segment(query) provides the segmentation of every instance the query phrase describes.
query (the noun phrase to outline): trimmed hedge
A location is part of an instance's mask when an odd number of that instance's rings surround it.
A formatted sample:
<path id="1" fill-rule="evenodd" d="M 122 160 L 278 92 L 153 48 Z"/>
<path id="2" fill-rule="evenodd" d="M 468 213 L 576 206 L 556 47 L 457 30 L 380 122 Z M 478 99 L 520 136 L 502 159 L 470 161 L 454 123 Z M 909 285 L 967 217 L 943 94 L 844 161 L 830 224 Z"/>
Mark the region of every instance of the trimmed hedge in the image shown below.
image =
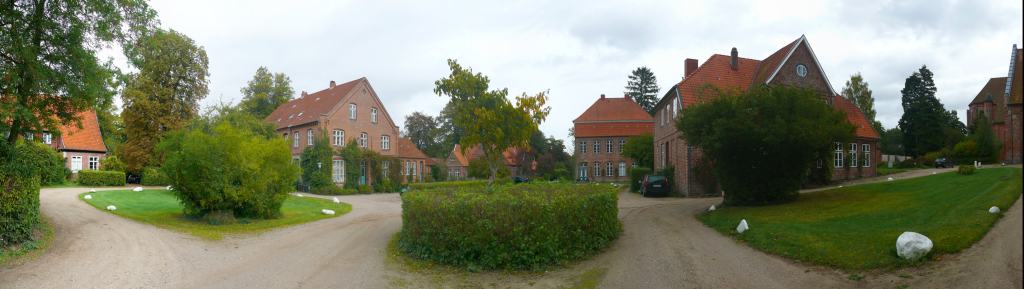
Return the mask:
<path id="1" fill-rule="evenodd" d="M 460 181 L 431 182 L 412 183 L 408 184 L 409 190 L 424 190 L 428 189 L 451 188 L 474 187 L 481 187 L 486 186 L 488 180 L 464 180 Z"/>
<path id="2" fill-rule="evenodd" d="M 32 163 L 37 170 L 37 174 L 40 178 L 40 185 L 50 185 L 63 184 L 68 176 L 68 171 L 65 167 L 65 162 L 64 157 L 50 146 L 37 141 L 27 141 L 16 144 L 20 153 L 19 157 L 26 163 Z"/>
<path id="3" fill-rule="evenodd" d="M 13 146 L 6 142 L 0 142 L 0 248 L 10 245 L 21 243 L 32 239 L 32 232 L 39 223 L 39 201 L 40 179 L 37 164 L 33 163 L 36 159 L 28 156 L 33 151 L 22 143 Z"/>
<path id="4" fill-rule="evenodd" d="M 158 168 L 150 167 L 144 168 L 144 170 L 141 182 L 141 185 L 150 186 L 166 186 L 171 184 L 170 179 Z"/>
<path id="5" fill-rule="evenodd" d="M 125 172 L 114 171 L 84 170 L 78 171 L 78 181 L 80 185 L 89 186 L 122 186 L 126 184 Z"/>
<path id="6" fill-rule="evenodd" d="M 651 174 L 652 170 L 648 168 L 639 167 L 629 169 L 630 184 L 630 188 L 631 192 L 639 192 L 641 187 L 644 176 Z"/>
<path id="7" fill-rule="evenodd" d="M 310 193 L 325 195 L 350 195 L 357 194 L 359 190 L 355 189 L 339 187 L 335 185 L 331 185 L 324 187 L 320 188 L 316 188 L 310 189 Z"/>
<path id="8" fill-rule="evenodd" d="M 976 168 L 972 165 L 960 165 L 958 168 L 957 173 L 961 175 L 971 175 L 975 173 Z"/>
<path id="9" fill-rule="evenodd" d="M 399 250 L 412 257 L 466 268 L 470 270 L 511 269 L 524 269 L 539 270 L 552 265 L 559 265 L 591 255 L 607 247 L 623 230 L 618 218 L 617 193 L 613 186 L 605 184 L 532 183 L 513 185 L 496 185 L 487 192 L 484 186 L 450 186 L 427 190 L 416 190 L 402 194 L 403 224 L 398 243 Z"/>

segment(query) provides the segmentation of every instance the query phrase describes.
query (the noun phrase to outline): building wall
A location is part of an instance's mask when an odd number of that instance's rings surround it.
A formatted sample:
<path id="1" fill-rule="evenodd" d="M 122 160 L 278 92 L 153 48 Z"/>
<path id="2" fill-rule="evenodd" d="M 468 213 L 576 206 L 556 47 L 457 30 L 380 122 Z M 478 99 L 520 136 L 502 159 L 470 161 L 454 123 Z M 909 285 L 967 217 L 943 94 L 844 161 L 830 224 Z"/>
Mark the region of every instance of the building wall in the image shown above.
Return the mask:
<path id="1" fill-rule="evenodd" d="M 852 142 L 843 144 L 843 163 L 842 167 L 835 167 L 835 163 L 829 164 L 822 163 L 822 165 L 833 165 L 833 170 L 832 181 L 838 181 L 877 176 L 877 166 L 887 165 L 882 162 L 881 154 L 878 143 L 878 140 L 859 138 Z M 855 166 L 850 163 L 850 143 L 857 144 L 857 163 Z M 871 162 L 865 167 L 863 160 L 864 155 L 863 146 L 865 144 L 869 145 L 871 156 Z"/>
<path id="2" fill-rule="evenodd" d="M 1004 159 L 1006 163 L 1014 164 L 1018 164 L 1022 163 L 1022 138 L 1024 138 L 1024 130 L 1022 130 L 1022 116 L 1022 105 L 1018 104 L 1008 106 L 1009 115 L 1006 118 L 1007 127 L 1006 128 L 1007 133 L 1005 138 L 1003 140 L 1004 147 L 1003 152 L 1005 157 Z"/>
<path id="3" fill-rule="evenodd" d="M 587 169 L 586 175 L 589 181 L 606 182 L 623 182 L 629 180 L 628 171 L 633 165 L 634 161 L 629 158 L 621 156 L 622 145 L 629 136 L 613 136 L 611 137 L 582 137 L 574 139 L 576 146 L 576 165 L 574 174 L 577 178 L 581 178 L 581 168 L 585 162 Z M 607 170 L 607 165 L 609 162 L 612 166 L 612 174 L 608 177 Z M 626 174 L 620 174 L 620 163 L 624 163 Z M 595 141 L 599 144 L 599 150 L 595 153 L 594 148 Z M 608 151 L 608 141 L 612 142 L 611 152 Z M 585 152 L 580 144 L 585 142 L 586 146 Z M 595 169 L 594 164 L 599 164 L 598 169 Z M 595 173 L 599 170 L 599 174 Z"/>
<path id="4" fill-rule="evenodd" d="M 292 145 L 292 136 L 296 131 L 299 135 L 300 140 L 297 147 L 292 146 L 292 156 L 298 156 L 308 146 L 307 129 L 313 129 L 313 138 L 318 138 L 325 132 L 333 147 L 340 147 L 352 140 L 357 140 L 362 132 L 366 132 L 370 149 L 385 156 L 397 157 L 397 139 L 399 135 L 399 130 L 385 110 L 382 104 L 378 102 L 370 89 L 364 84 L 359 84 L 342 102 L 334 105 L 335 107 L 329 115 L 320 117 L 320 121 L 289 128 L 280 128 L 276 131 L 282 135 L 285 131 L 289 132 L 287 139 L 290 146 Z M 333 133 L 334 129 L 344 130 L 344 138 L 342 144 L 333 144 Z M 384 134 L 390 137 L 390 147 L 386 151 L 381 145 L 381 138 Z M 356 104 L 357 109 L 355 121 L 349 118 L 349 104 Z M 377 122 L 372 122 L 372 111 L 375 107 L 377 111 Z"/>
<path id="5" fill-rule="evenodd" d="M 817 90 L 825 97 L 833 95 L 825 75 L 821 73 L 822 69 L 817 66 L 807 45 L 800 45 L 783 65 L 770 84 L 779 84 L 802 87 Z M 807 67 L 807 75 L 803 77 L 798 76 L 796 72 L 796 66 L 801 63 Z"/>
<path id="6" fill-rule="evenodd" d="M 82 157 L 82 170 L 89 170 L 89 157 L 97 157 L 97 169 L 101 169 L 102 165 L 102 160 L 106 155 L 105 153 L 93 152 L 67 151 L 60 151 L 65 160 L 65 167 L 72 170 L 72 159 L 75 157 Z M 76 175 L 77 175 L 77 172 L 72 172 Z"/>

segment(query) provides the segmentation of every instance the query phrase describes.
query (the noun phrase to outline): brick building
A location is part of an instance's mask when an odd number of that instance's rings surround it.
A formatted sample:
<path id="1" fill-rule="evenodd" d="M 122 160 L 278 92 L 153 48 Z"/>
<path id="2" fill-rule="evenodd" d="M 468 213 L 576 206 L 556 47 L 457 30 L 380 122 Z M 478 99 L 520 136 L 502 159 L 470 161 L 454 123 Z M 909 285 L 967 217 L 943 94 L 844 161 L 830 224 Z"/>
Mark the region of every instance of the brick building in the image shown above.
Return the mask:
<path id="1" fill-rule="evenodd" d="M 620 156 L 626 141 L 630 137 L 653 133 L 654 119 L 634 101 L 628 97 L 620 98 L 606 98 L 603 94 L 586 111 L 573 121 L 574 125 L 574 138 L 577 166 L 575 176 L 579 179 L 585 178 L 590 181 L 610 182 L 614 181 L 619 182 L 628 181 L 627 169 L 636 165 L 632 159 Z"/>
<path id="2" fill-rule="evenodd" d="M 463 152 L 461 145 L 456 144 L 445 161 L 448 171 L 448 180 L 462 180 L 469 179 L 469 165 L 472 160 L 482 157 L 485 153 L 478 145 Z M 537 164 L 532 153 L 522 149 L 514 148 L 510 148 L 502 153 L 502 162 L 508 169 L 511 176 L 530 176 L 536 169 Z"/>
<path id="3" fill-rule="evenodd" d="M 802 36 L 764 59 L 760 60 L 739 57 L 737 49 L 733 48 L 730 55 L 714 54 L 701 65 L 694 59 L 685 59 L 683 80 L 670 88 L 656 106 L 654 120 L 655 170 L 661 170 L 671 166 L 674 170 L 674 190 L 685 196 L 708 196 L 720 194 L 699 149 L 689 145 L 680 137 L 680 132 L 676 129 L 675 122 L 686 107 L 716 98 L 718 91 L 744 91 L 755 85 L 787 85 L 808 88 L 819 92 L 823 100 L 838 110 L 844 111 L 850 123 L 856 125 L 855 140 L 849 143 L 836 143 L 833 164 L 819 162 L 818 166 L 833 165 L 833 179 L 849 179 L 876 175 L 875 166 L 881 157 L 878 148 L 879 136 L 858 108 L 838 95 L 832 87 L 806 38 Z"/>
<path id="4" fill-rule="evenodd" d="M 427 157 L 408 140 L 400 138 L 399 129 L 366 78 L 362 78 L 337 85 L 333 80 L 326 89 L 310 94 L 303 91 L 300 97 L 280 106 L 264 120 L 275 125 L 277 133 L 289 141 L 292 151 L 293 160 L 298 160 L 300 155 L 305 148 L 313 145 L 316 138 L 326 135 L 335 149 L 343 147 L 351 140 L 355 140 L 360 147 L 374 151 L 384 156 L 398 158 L 398 163 L 383 162 L 385 172 L 392 165 L 399 165 L 405 178 L 416 182 L 424 180 Z M 336 155 L 331 165 L 334 182 L 340 185 L 345 182 L 345 160 Z M 359 182 L 364 184 L 372 182 L 364 165 Z"/>
<path id="5" fill-rule="evenodd" d="M 1022 135 L 1022 99 L 1021 95 L 1022 87 L 1021 72 L 1022 66 L 1021 51 L 1015 44 L 1011 50 L 1010 61 L 1010 66 L 1006 77 L 991 78 L 979 92 L 969 105 L 967 113 L 967 123 L 969 127 L 973 126 L 979 117 L 987 117 L 997 138 L 1001 141 L 1003 146 L 998 157 L 999 160 L 1006 163 L 1017 164 L 1021 163 Z"/>

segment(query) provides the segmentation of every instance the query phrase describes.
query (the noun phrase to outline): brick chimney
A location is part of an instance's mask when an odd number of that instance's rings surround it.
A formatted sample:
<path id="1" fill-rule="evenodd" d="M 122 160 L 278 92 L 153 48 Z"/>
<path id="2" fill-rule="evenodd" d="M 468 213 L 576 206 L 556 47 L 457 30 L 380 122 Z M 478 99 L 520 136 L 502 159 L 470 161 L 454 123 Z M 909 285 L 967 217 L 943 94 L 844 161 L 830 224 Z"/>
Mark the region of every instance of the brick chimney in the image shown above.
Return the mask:
<path id="1" fill-rule="evenodd" d="M 304 89 L 301 93 L 301 97 L 304 98 L 307 96 L 308 96 L 308 94 Z"/>
<path id="2" fill-rule="evenodd" d="M 332 89 L 336 86 L 336 82 L 333 80 L 331 80 L 329 86 L 330 89 Z"/>
<path id="3" fill-rule="evenodd" d="M 688 77 L 694 72 L 695 72 L 698 67 L 698 62 L 696 59 L 688 58 L 685 61 L 684 78 Z"/>
<path id="4" fill-rule="evenodd" d="M 600 99 L 605 99 L 605 94 L 601 94 L 600 97 Z"/>
<path id="5" fill-rule="evenodd" d="M 632 99 L 630 95 L 628 94 L 624 94 L 624 98 L 628 101 L 632 101 Z"/>
<path id="6" fill-rule="evenodd" d="M 734 46 L 731 51 L 730 66 L 733 71 L 738 70 L 738 52 L 737 50 Z"/>

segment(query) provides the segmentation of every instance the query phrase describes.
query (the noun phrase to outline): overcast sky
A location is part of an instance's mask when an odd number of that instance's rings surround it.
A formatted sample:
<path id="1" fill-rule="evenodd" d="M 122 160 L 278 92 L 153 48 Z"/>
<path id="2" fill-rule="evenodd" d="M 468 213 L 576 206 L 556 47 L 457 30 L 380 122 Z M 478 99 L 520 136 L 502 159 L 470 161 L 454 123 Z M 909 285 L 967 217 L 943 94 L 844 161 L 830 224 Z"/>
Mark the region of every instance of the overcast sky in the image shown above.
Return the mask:
<path id="1" fill-rule="evenodd" d="M 324 90 L 332 79 L 340 83 L 366 76 L 393 117 L 402 124 L 405 116 L 417 110 L 436 116 L 447 100 L 432 93 L 434 81 L 448 74 L 446 59 L 452 58 L 490 77 L 492 88 L 507 87 L 512 95 L 550 90 L 551 114 L 541 128 L 547 134 L 566 140 L 573 120 L 602 94 L 621 98 L 628 73 L 638 66 L 651 67 L 663 92 L 682 78 L 684 58 L 696 58 L 702 63 L 714 53 L 726 54 L 735 46 L 741 57 L 762 59 L 805 33 L 834 88 L 839 92 L 850 75 L 860 71 L 873 90 L 879 119 L 887 128 L 895 126 L 902 113 L 899 93 L 906 77 L 925 63 L 935 73 L 939 99 L 949 109 L 958 109 L 962 121 L 967 104 L 991 77 L 1007 76 L 1011 46 L 1022 42 L 1022 1 L 993 0 L 989 1 L 815 1 L 784 3 L 769 1 L 639 1 L 617 2 L 591 1 L 475 1 L 453 2 L 427 1 L 245 1 L 161 0 L 152 2 L 163 27 L 182 31 L 206 49 L 210 60 L 210 95 L 202 101 L 204 107 L 220 102 L 239 102 L 241 89 L 261 65 L 290 76 L 296 92 Z"/>

